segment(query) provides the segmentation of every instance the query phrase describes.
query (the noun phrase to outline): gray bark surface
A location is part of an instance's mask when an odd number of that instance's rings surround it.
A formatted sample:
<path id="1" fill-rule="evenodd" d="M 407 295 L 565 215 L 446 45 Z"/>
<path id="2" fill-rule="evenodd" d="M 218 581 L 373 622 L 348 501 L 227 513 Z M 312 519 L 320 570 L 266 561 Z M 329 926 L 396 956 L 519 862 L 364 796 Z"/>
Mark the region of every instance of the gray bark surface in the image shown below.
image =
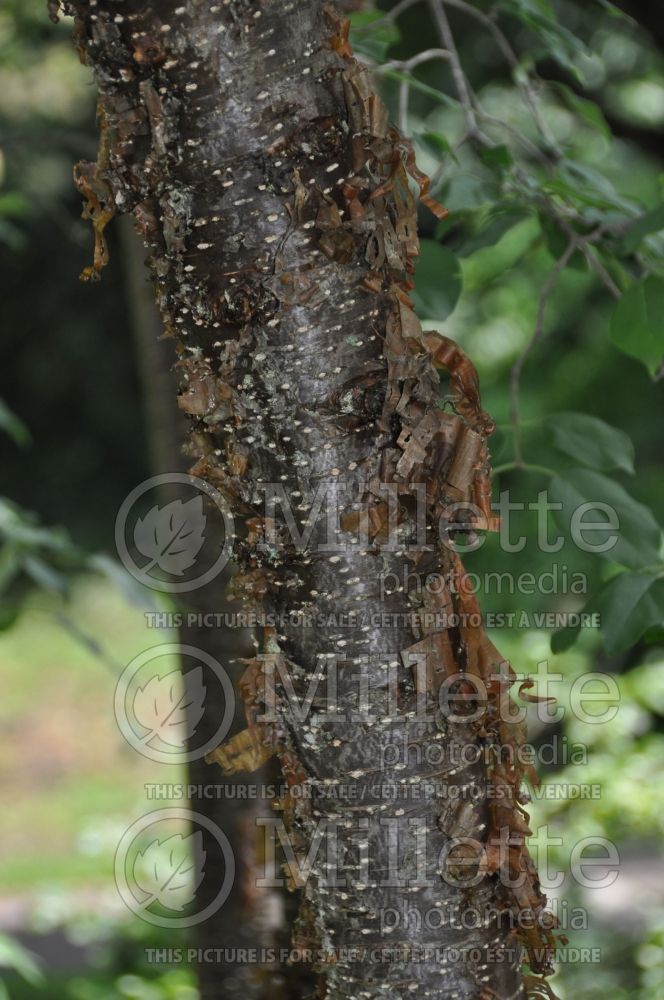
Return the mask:
<path id="1" fill-rule="evenodd" d="M 261 652 L 244 677 L 249 722 L 247 754 L 232 745 L 218 758 L 232 771 L 277 752 L 288 781 L 308 793 L 285 802 L 283 813 L 296 854 L 304 854 L 322 829 L 323 839 L 304 887 L 294 940 L 318 954 L 319 996 L 333 1000 L 423 998 L 515 1000 L 525 996 L 520 939 L 530 946 L 531 969 L 547 971 L 547 935 L 512 933 L 510 915 L 524 908 L 537 915 L 544 903 L 524 845 L 519 766 L 507 773 L 486 763 L 486 747 L 519 744 L 523 734 L 497 716 L 509 684 L 495 679 L 499 657 L 478 625 L 420 626 L 414 611 L 467 612 L 474 603 L 452 587 L 432 598 L 425 583 L 461 573 L 458 559 L 446 546 L 421 544 L 413 511 L 418 487 L 431 538 L 441 517 L 454 525 L 451 502 L 486 495 L 488 418 L 481 410 L 471 367 L 461 352 L 440 354 L 451 373 L 453 412 L 441 410 L 436 345 L 421 329 L 407 299 L 417 250 L 416 219 L 405 168 L 427 189 L 412 167 L 409 146 L 387 125 L 383 106 L 349 52 L 344 25 L 320 0 L 159 0 L 93 0 L 63 5 L 77 16 L 77 42 L 99 85 L 101 144 L 97 165 L 79 165 L 77 177 L 98 235 L 95 263 L 84 276 L 96 278 L 104 262 L 103 226 L 114 211 L 132 212 L 152 254 L 149 261 L 166 330 L 175 338 L 181 382 L 180 406 L 192 419 L 193 470 L 225 494 L 239 527 L 236 557 L 243 573 L 235 589 L 279 624 L 264 629 Z M 457 671 L 462 677 L 451 690 L 461 699 L 469 690 L 462 676 L 484 679 L 490 696 L 483 720 L 464 721 L 472 705 L 421 713 L 423 689 L 412 671 L 414 655 L 424 663 L 426 695 L 434 704 L 444 680 Z M 267 726 L 255 720 L 268 698 L 269 668 L 284 666 L 300 699 L 314 676 L 324 676 L 308 719 L 300 721 L 281 684 L 277 684 L 278 718 Z M 473 850 L 448 853 L 454 837 L 473 838 L 494 859 L 499 828 L 514 836 L 506 867 L 523 872 L 524 886 L 516 892 L 502 884 L 493 859 L 481 870 Z M 294 544 L 281 506 L 265 518 L 265 484 L 281 486 L 303 528 L 310 516 L 311 536 L 304 547 Z M 440 928 L 408 921 L 388 936 L 381 928 L 381 913 L 406 906 L 443 914 Z M 323 484 L 340 519 L 335 534 L 344 551 L 325 550 L 329 527 L 326 509 L 311 515 L 312 499 Z M 325 712 L 326 664 L 338 668 L 338 709 L 345 722 Z M 383 531 L 390 499 L 381 483 L 390 485 L 398 519 L 398 544 Z M 393 745 L 412 748 L 394 764 L 380 764 Z M 328 867 L 334 844 L 342 885 L 332 884 Z M 358 713 L 359 675 L 366 686 L 369 714 Z M 362 537 L 360 511 L 369 511 L 367 538 Z M 388 884 L 395 865 L 404 884 Z M 497 787 L 513 796 L 497 805 Z M 384 580 L 408 581 L 385 592 Z"/>

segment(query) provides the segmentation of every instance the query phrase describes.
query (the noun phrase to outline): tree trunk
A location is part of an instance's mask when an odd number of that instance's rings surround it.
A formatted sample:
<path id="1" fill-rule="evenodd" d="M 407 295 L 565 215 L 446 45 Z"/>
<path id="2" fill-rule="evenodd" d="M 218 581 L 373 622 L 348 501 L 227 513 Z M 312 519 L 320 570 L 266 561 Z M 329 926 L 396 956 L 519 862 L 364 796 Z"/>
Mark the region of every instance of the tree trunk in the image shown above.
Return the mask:
<path id="1" fill-rule="evenodd" d="M 80 165 L 76 176 L 98 236 L 94 263 L 84 276 L 96 278 L 105 260 L 103 228 L 114 211 L 133 212 L 152 254 L 151 265 L 165 327 L 176 339 L 182 385 L 180 405 L 191 417 L 194 470 L 226 495 L 238 525 L 236 554 L 242 573 L 237 589 L 269 615 L 261 650 L 242 680 L 250 728 L 216 755 L 229 771 L 259 764 L 276 751 L 292 793 L 282 805 L 292 849 L 291 876 L 303 894 L 295 941 L 314 952 L 322 997 L 341 999 L 525 997 L 520 941 L 527 946 L 531 971 L 547 972 L 551 937 L 535 920 L 545 904 L 524 843 L 527 826 L 519 799 L 523 769 L 513 752 L 524 737 L 506 708 L 513 676 L 487 639 L 450 538 L 489 523 L 490 486 L 486 441 L 493 424 L 480 408 L 475 371 L 465 355 L 447 339 L 422 331 L 408 297 L 417 249 L 416 212 L 405 171 L 418 180 L 423 202 L 437 212 L 405 140 L 387 125 L 385 109 L 350 52 L 346 25 L 322 0 L 123 0 L 64 3 L 77 17 L 77 42 L 99 85 L 101 145 L 97 164 Z M 436 364 L 449 372 L 449 406 L 442 409 Z M 296 702 L 317 686 L 310 711 L 304 718 Z M 295 861 L 312 847 L 309 870 L 297 871 Z"/>
<path id="2" fill-rule="evenodd" d="M 255 888 L 261 818 L 269 812 L 269 805 L 259 799 L 244 799 L 228 786 L 245 784 L 239 776 L 221 776 L 196 754 L 187 766 L 188 783 L 194 790 L 190 809 L 206 817 L 227 836 L 237 862 L 236 876 L 231 892 L 220 909 L 215 909 L 191 931 L 190 943 L 202 958 L 191 963 L 196 970 L 201 1000 L 265 1000 L 281 1000 L 298 994 L 286 991 L 297 986 L 292 968 L 282 968 L 283 991 L 275 993 L 273 980 L 261 969 L 241 961 L 217 960 L 220 941 L 230 956 L 252 948 L 267 950 L 286 946 L 287 940 L 280 926 L 289 899 L 285 891 Z M 161 339 L 163 328 L 143 262 L 145 255 L 142 242 L 134 231 L 129 217 L 121 218 L 121 242 L 129 308 L 144 406 L 151 476 L 186 472 L 188 461 L 183 452 L 189 422 L 177 404 L 178 381 L 172 369 L 172 344 Z M 186 619 L 178 632 L 182 646 L 192 647 L 213 658 L 236 684 L 242 672 L 241 659 L 252 654 L 249 630 L 203 627 Z M 200 828 L 203 877 L 196 890 L 194 907 L 198 913 L 213 903 L 224 874 L 224 860 L 219 841 L 207 827 Z M 202 719 L 196 719 L 196 742 L 199 747 L 215 733 L 224 710 L 223 695 L 207 663 L 183 658 L 182 668 L 202 669 L 206 694 Z M 189 594 L 185 609 L 203 616 L 238 611 L 223 592 L 232 577 L 232 565 L 222 575 Z M 205 546 L 215 552 L 224 542 L 224 524 L 215 503 L 208 503 Z M 253 778 L 264 785 L 277 783 L 276 767 L 269 761 Z M 160 489 L 160 501 L 167 504 L 177 497 L 177 489 L 165 482 Z M 245 720 L 238 702 L 231 732 L 241 731 Z"/>

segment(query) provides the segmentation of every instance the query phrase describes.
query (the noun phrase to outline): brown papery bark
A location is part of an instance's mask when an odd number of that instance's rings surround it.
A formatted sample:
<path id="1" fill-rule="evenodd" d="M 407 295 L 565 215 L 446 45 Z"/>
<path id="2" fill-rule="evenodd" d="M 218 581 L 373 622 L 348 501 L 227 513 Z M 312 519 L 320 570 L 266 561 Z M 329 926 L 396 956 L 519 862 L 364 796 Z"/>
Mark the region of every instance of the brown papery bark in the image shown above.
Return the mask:
<path id="1" fill-rule="evenodd" d="M 76 176 L 98 236 L 94 263 L 83 276 L 94 279 L 105 263 L 104 225 L 115 211 L 132 212 L 151 252 L 150 265 L 166 329 L 175 339 L 182 385 L 179 403 L 190 416 L 193 471 L 224 493 L 238 524 L 239 591 L 275 624 L 262 630 L 261 649 L 242 679 L 249 727 L 215 754 L 228 771 L 250 768 L 276 752 L 292 790 L 281 810 L 296 857 L 310 853 L 310 872 L 290 871 L 303 897 L 294 941 L 314 951 L 321 998 L 518 998 L 541 986 L 521 974 L 521 944 L 528 948 L 531 972 L 547 972 L 551 937 L 535 921 L 544 903 L 524 842 L 528 827 L 519 799 L 523 770 L 511 753 L 525 738 L 507 710 L 513 676 L 484 634 L 477 605 L 449 542 L 463 521 L 458 504 L 475 503 L 475 527 L 492 527 L 486 437 L 493 425 L 480 406 L 476 374 L 468 358 L 450 340 L 422 331 L 408 296 L 418 249 L 415 206 L 407 174 L 419 184 L 422 203 L 439 215 L 407 142 L 387 122 L 387 111 L 349 50 L 347 24 L 319 0 L 159 0 L 94 0 L 63 4 L 76 18 L 78 44 L 99 85 L 101 142 L 98 163 L 79 166 Z M 443 410 L 436 365 L 449 371 L 448 405 Z M 303 701 L 315 685 L 309 714 L 300 715 L 293 694 Z M 330 710 L 333 672 L 337 680 L 335 711 Z M 440 523 L 448 528 L 447 545 L 438 542 Z"/>

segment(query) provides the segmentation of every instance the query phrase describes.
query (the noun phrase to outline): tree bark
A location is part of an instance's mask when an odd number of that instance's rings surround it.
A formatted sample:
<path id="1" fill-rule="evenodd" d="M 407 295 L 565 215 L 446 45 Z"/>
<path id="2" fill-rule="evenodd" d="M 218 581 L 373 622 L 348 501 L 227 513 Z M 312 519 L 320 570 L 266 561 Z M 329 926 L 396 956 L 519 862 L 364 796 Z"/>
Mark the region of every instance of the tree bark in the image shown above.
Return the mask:
<path id="1" fill-rule="evenodd" d="M 284 988 L 275 993 L 275 975 L 270 976 L 261 967 L 238 961 L 216 959 L 221 941 L 228 955 L 239 955 L 251 949 L 268 950 L 286 946 L 288 941 L 281 927 L 289 898 L 284 890 L 256 889 L 259 825 L 270 807 L 259 799 L 244 799 L 229 787 L 246 783 L 239 775 L 222 776 L 198 756 L 187 764 L 188 783 L 195 791 L 191 798 L 191 809 L 207 818 L 227 836 L 238 866 L 232 890 L 220 910 L 214 910 L 192 930 L 190 942 L 201 959 L 191 963 L 196 972 L 201 1000 L 233 999 L 262 1000 L 281 1000 L 300 994 L 286 991 L 298 988 L 292 969 L 283 966 L 280 977 Z M 161 339 L 163 326 L 144 267 L 144 248 L 128 217 L 121 219 L 121 241 L 128 300 L 143 400 L 151 476 L 185 472 L 189 463 L 183 451 L 189 422 L 177 404 L 178 381 L 172 369 L 172 344 Z M 236 685 L 242 673 L 241 658 L 252 654 L 249 630 L 204 627 L 186 620 L 179 630 L 180 645 L 194 648 L 213 657 Z M 200 828 L 203 877 L 196 890 L 194 906 L 198 913 L 214 902 L 223 875 L 225 860 L 218 840 L 207 827 Z M 207 663 L 188 661 L 190 668 L 202 669 L 206 691 L 203 717 L 195 722 L 196 741 L 199 746 L 215 733 L 224 710 L 223 695 Z M 233 567 L 229 565 L 222 576 L 193 591 L 185 608 L 202 616 L 238 611 L 223 592 L 232 577 Z M 208 503 L 205 545 L 212 553 L 224 544 L 224 524 L 215 503 Z M 253 778 L 258 783 L 276 785 L 279 779 L 273 762 L 268 762 Z M 177 490 L 165 483 L 160 490 L 163 504 L 176 498 Z M 238 702 L 231 732 L 243 729 L 244 715 Z"/>
<path id="2" fill-rule="evenodd" d="M 521 943 L 534 973 L 548 972 L 551 935 L 536 922 L 545 904 L 525 845 L 526 825 L 520 789 L 524 768 L 513 754 L 524 734 L 506 711 L 513 676 L 486 637 L 450 539 L 463 532 L 459 503 L 476 511 L 470 527 L 489 526 L 490 485 L 486 441 L 493 424 L 480 407 L 476 373 L 456 344 L 420 329 L 408 296 L 417 249 L 416 212 L 405 171 L 418 181 L 423 202 L 437 212 L 405 140 L 387 124 L 387 112 L 350 52 L 346 24 L 320 0 L 90 0 L 63 4 L 75 16 L 79 48 L 99 84 L 101 144 L 97 164 L 80 164 L 76 175 L 97 234 L 95 261 L 83 277 L 97 277 L 105 261 L 104 226 L 114 211 L 132 212 L 152 254 L 151 267 L 166 329 L 175 339 L 182 385 L 179 405 L 191 416 L 194 470 L 225 494 L 238 523 L 239 591 L 269 616 L 261 649 L 243 678 L 249 728 L 216 755 L 229 771 L 259 764 L 276 751 L 292 792 L 281 807 L 296 856 L 319 846 L 306 877 L 290 868 L 303 897 L 294 940 L 314 952 L 320 995 L 329 998 L 522 998 L 530 981 L 521 974 Z M 301 699 L 321 680 L 309 715 L 302 719 L 292 693 Z M 436 364 L 449 372 L 449 405 L 442 409 Z M 399 914 L 399 926 L 388 934 L 385 915 Z M 532 924 L 514 929 L 516 916 L 527 914 Z M 334 673 L 337 685 L 335 712 L 329 710 Z M 310 534 L 298 542 L 293 528 Z"/>

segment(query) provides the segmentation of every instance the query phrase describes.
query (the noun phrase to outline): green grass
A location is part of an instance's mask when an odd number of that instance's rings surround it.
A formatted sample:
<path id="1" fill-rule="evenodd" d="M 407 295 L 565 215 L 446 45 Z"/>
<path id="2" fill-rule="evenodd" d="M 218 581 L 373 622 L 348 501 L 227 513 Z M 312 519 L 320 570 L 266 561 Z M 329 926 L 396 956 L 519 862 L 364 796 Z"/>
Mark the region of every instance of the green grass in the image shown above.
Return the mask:
<path id="1" fill-rule="evenodd" d="M 116 727 L 113 711 L 113 695 L 117 676 L 128 662 L 143 649 L 173 639 L 169 632 L 147 629 L 142 609 L 131 607 L 111 585 L 90 576 L 79 579 L 69 602 L 41 593 L 32 599 L 18 623 L 0 636 L 0 674 L 3 678 L 0 720 L 5 736 L 0 772 L 5 806 L 0 864 L 0 890 L 5 894 L 38 892 L 46 887 L 61 886 L 72 890 L 83 885 L 111 885 L 113 852 L 122 832 L 135 817 L 159 804 L 148 805 L 144 788 L 146 783 L 184 780 L 182 768 L 149 761 L 127 745 Z M 103 646 L 103 658 L 95 654 L 56 619 L 63 612 L 77 628 Z"/>

